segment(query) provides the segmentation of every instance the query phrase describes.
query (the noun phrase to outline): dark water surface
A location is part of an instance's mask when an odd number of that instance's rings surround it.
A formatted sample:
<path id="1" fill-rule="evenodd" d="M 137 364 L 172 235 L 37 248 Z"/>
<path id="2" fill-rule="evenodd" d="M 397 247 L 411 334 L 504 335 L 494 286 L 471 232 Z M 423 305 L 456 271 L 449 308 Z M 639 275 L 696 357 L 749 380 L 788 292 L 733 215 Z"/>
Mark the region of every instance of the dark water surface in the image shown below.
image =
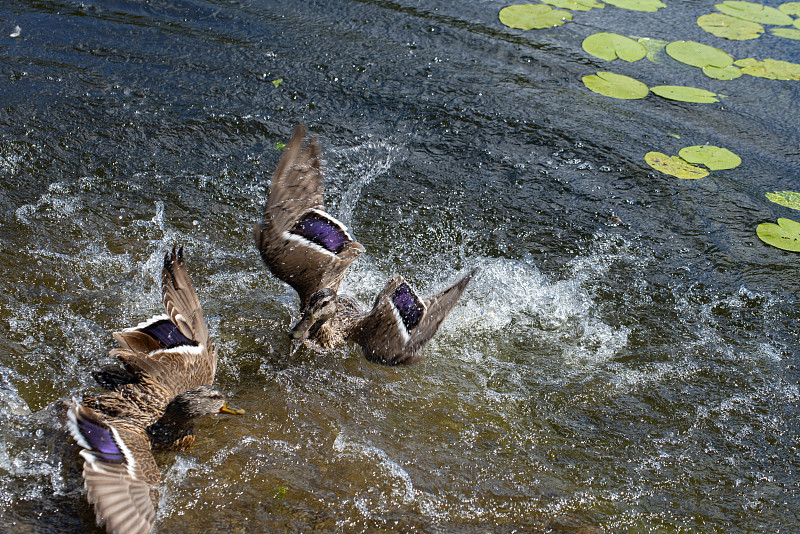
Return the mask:
<path id="1" fill-rule="evenodd" d="M 800 189 L 800 82 L 743 78 L 718 82 L 662 56 L 659 63 L 607 64 L 581 51 L 582 38 L 601 30 L 666 40 L 689 39 L 720 46 L 735 56 L 800 61 L 800 42 L 767 35 L 753 41 L 722 41 L 698 29 L 693 20 L 713 10 L 713 1 L 673 2 L 655 14 L 607 8 L 580 14 L 562 28 L 528 32 L 506 29 L 496 15 L 509 2 L 325 1 L 10 1 L 0 8 L 0 522 L 5 533 L 92 531 L 76 449 L 46 409 L 49 403 L 94 388 L 89 372 L 108 360 L 112 332 L 160 312 L 159 274 L 164 251 L 181 243 L 221 354 L 216 383 L 249 415 L 203 420 L 193 449 L 157 455 L 164 480 L 157 532 L 786 532 L 800 532 L 799 256 L 761 244 L 755 225 L 797 215 L 764 199 L 766 191 Z M 250 236 L 280 150 L 298 120 L 320 136 L 327 165 L 328 207 L 367 249 L 346 276 L 343 290 L 368 306 L 389 275 L 400 273 L 425 295 L 442 288 L 475 265 L 480 271 L 417 367 L 398 369 L 369 365 L 354 348 L 322 354 L 291 346 L 286 332 L 299 313 L 296 295 L 262 268 Z M 639 101 L 614 100 L 587 91 L 580 78 L 600 69 L 631 75 L 648 84 L 694 85 L 726 95 L 720 104 L 684 104 L 651 96 Z M 742 166 L 698 181 L 681 181 L 653 171 L 643 161 L 650 150 L 672 154 L 695 143 L 728 147 L 743 158 Z"/>

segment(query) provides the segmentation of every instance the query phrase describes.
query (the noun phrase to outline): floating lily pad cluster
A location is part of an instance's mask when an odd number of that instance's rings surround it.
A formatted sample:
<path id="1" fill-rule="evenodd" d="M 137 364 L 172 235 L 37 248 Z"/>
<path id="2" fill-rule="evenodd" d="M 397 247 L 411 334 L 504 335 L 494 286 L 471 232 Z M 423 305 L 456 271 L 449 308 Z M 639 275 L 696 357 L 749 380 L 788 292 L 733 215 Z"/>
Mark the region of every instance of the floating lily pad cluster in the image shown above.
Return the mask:
<path id="1" fill-rule="evenodd" d="M 697 19 L 697 23 L 701 28 L 715 36 L 731 40 L 747 40 L 757 38 L 766 32 L 763 25 L 782 26 L 794 26 L 790 28 L 783 27 L 770 29 L 772 34 L 781 37 L 800 40 L 800 18 L 793 19 L 792 16 L 800 17 L 800 2 L 789 2 L 775 8 L 752 2 L 737 0 L 727 0 L 714 6 L 720 13 L 704 14 Z"/>
<path id="2" fill-rule="evenodd" d="M 587 53 L 606 61 L 622 60 L 633 63 L 644 58 L 654 61 L 662 49 L 674 60 L 701 69 L 706 76 L 719 80 L 732 80 L 744 75 L 779 80 L 800 80 L 800 65 L 780 60 L 747 58 L 737 60 L 721 49 L 693 41 L 678 41 L 668 42 L 646 38 L 635 39 L 610 32 L 601 32 L 588 36 L 581 45 Z M 699 26 L 712 35 L 729 40 L 745 40 L 757 38 L 765 33 L 764 25 L 780 26 L 770 30 L 776 36 L 800 40 L 800 2 L 787 2 L 776 8 L 741 0 L 726 0 L 714 6 L 719 12 L 700 16 L 696 21 Z M 676 157 L 653 151 L 645 154 L 645 161 L 657 171 L 683 179 L 702 179 L 714 171 L 732 169 L 741 164 L 741 158 L 727 149 L 709 145 L 684 147 Z M 664 98 L 688 102 L 711 103 L 719 101 L 717 94 L 699 88 L 666 85 L 650 87 L 631 77 L 600 70 L 596 74 L 583 77 L 584 86 L 597 93 L 618 99 L 642 99 L 651 92 Z M 527 30 L 559 26 L 573 19 L 570 11 L 585 11 L 606 6 L 597 0 L 542 0 L 542 4 L 521 4 L 504 7 L 499 14 L 500 21 L 508 27 Z M 757 226 L 757 235 L 763 242 L 781 249 L 800 252 L 800 222 L 780 217 L 776 223 L 762 223 Z M 603 0 L 608 4 L 627 9 L 654 12 L 666 6 L 661 0 Z M 800 192 L 781 191 L 767 194 L 768 200 L 790 208 L 800 210 Z"/>
<path id="3" fill-rule="evenodd" d="M 512 28 L 527 30 L 534 29 L 541 29 L 559 26 L 572 19 L 571 13 L 556 9 L 548 5 L 542 4 L 522 4 L 508 6 L 500 10 L 499 17 L 500 21 L 505 25 Z"/>
<path id="4" fill-rule="evenodd" d="M 666 6 L 661 0 L 605 0 L 605 4 L 596 0 L 542 0 L 542 4 L 516 4 L 502 8 L 499 13 L 499 19 L 507 27 L 526 30 L 550 28 L 563 25 L 566 21 L 572 21 L 572 13 L 562 10 L 581 11 L 588 11 L 595 8 L 604 8 L 608 4 L 625 9 L 639 11 L 654 12 Z"/>
<path id="5" fill-rule="evenodd" d="M 759 238 L 764 242 L 780 249 L 789 251 L 800 252 L 800 223 L 791 219 L 785 218 L 779 218 L 777 224 L 771 223 L 762 223 L 758 225 L 756 232 Z M 766 194 L 767 199 L 782 206 L 796 210 L 800 210 L 800 193 L 792 191 L 778 191 Z"/>
<path id="6" fill-rule="evenodd" d="M 668 55 L 679 62 L 702 69 L 703 73 L 712 78 L 726 80 L 737 78 L 743 74 L 764 78 L 780 80 L 800 80 L 800 65 L 784 61 L 769 59 L 761 61 L 751 58 L 747 58 L 734 61 L 733 57 L 723 50 L 693 41 L 676 41 L 666 45 L 665 49 Z"/>
<path id="7" fill-rule="evenodd" d="M 713 92 L 692 87 L 664 85 L 649 87 L 643 83 L 631 77 L 600 70 L 594 75 L 587 75 L 582 78 L 585 86 L 591 90 L 602 95 L 620 99 L 641 99 L 647 96 L 650 91 L 663 98 L 673 100 L 696 103 L 713 103 L 719 101 L 718 96 Z"/>
<path id="8" fill-rule="evenodd" d="M 614 33 L 600 32 L 589 36 L 582 42 L 582 48 L 591 55 L 609 61 L 620 59 L 630 62 L 637 61 L 663 48 L 670 57 L 684 64 L 699 68 L 706 76 L 720 80 L 731 80 L 746 74 L 757 77 L 780 80 L 800 80 L 800 65 L 779 60 L 767 59 L 760 61 L 754 58 L 746 58 L 735 61 L 732 55 L 718 48 L 692 41 L 680 41 L 666 42 L 643 38 L 637 40 Z M 667 93 L 674 95 L 673 99 L 694 102 L 716 102 L 715 94 L 696 89 L 675 91 L 673 90 L 653 89 L 654 93 L 670 98 Z M 605 96 L 616 96 L 605 91 Z M 681 95 L 691 95 L 687 100 Z"/>
<path id="9" fill-rule="evenodd" d="M 703 73 L 712 78 L 723 80 L 735 79 L 742 75 L 742 70 L 734 66 L 734 58 L 726 52 L 715 47 L 692 41 L 674 41 L 665 46 L 665 50 L 668 55 L 679 62 L 702 69 Z"/>
<path id="10" fill-rule="evenodd" d="M 663 173 L 683 179 L 699 179 L 709 175 L 709 171 L 725 170 L 734 168 L 741 164 L 741 157 L 727 149 L 710 145 L 696 145 L 681 149 L 678 156 L 671 156 L 658 152 L 650 152 L 645 155 L 645 161 L 653 168 Z"/>

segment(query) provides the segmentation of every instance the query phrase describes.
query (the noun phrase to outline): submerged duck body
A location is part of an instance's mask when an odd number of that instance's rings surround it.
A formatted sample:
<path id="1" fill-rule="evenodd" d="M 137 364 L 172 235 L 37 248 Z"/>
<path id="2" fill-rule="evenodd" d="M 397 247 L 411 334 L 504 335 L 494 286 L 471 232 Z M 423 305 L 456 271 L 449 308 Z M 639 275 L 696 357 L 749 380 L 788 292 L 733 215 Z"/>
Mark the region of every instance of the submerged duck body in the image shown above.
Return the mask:
<path id="1" fill-rule="evenodd" d="M 294 288 L 299 294 L 302 317 L 292 330 L 293 339 L 310 339 L 322 348 L 333 348 L 349 341 L 359 344 L 368 361 L 389 365 L 410 364 L 425 359 L 419 352 L 431 338 L 459 299 L 474 273 L 469 273 L 447 289 L 427 299 L 420 298 L 399 274 L 389 280 L 369 312 L 362 314 L 353 300 L 337 294 L 346 269 L 365 249 L 350 236 L 345 225 L 324 211 L 323 177 L 318 143 L 316 137 L 304 144 L 307 132 L 304 126 L 298 125 L 275 170 L 261 221 L 254 226 L 255 243 L 265 264 L 274 275 Z"/>
<path id="2" fill-rule="evenodd" d="M 83 476 L 89 501 L 93 504 L 98 522 L 105 525 L 108 532 L 143 534 L 150 532 L 155 521 L 160 477 L 151 449 L 176 449 L 190 446 L 194 440 L 193 421 L 200 416 L 217 413 L 244 413 L 227 407 L 223 395 L 211 386 L 216 370 L 217 354 L 210 341 L 208 329 L 200 304 L 184 264 L 182 249 L 166 255 L 162 275 L 162 297 L 167 314 L 156 316 L 136 326 L 112 334 L 120 346 L 111 352 L 122 364 L 108 366 L 93 374 L 105 392 L 85 395 L 80 402 L 74 402 L 67 412 L 67 426 L 79 446 L 84 462 Z"/>

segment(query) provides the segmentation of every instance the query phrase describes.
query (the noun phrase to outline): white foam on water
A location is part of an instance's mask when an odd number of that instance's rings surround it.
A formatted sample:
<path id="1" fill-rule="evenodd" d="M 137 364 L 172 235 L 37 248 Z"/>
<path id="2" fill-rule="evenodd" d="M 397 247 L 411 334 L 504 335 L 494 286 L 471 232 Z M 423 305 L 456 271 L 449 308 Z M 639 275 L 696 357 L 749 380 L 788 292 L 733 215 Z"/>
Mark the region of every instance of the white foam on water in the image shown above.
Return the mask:
<path id="1" fill-rule="evenodd" d="M 49 412 L 40 417 L 41 412 L 33 414 L 14 386 L 17 376 L 12 369 L 0 366 L 0 474 L 0 516 L 4 515 L 4 510 L 17 507 L 21 501 L 36 502 L 46 499 L 53 495 L 65 495 L 67 487 L 67 482 L 62 475 L 63 456 L 59 453 L 59 447 L 53 447 L 53 440 L 59 439 Z"/>
<path id="2" fill-rule="evenodd" d="M 30 153 L 34 151 L 40 151 L 38 146 L 31 148 L 30 146 L 12 142 L 2 142 L 0 145 L 0 173 L 11 176 L 15 175 L 19 172 L 23 162 Z"/>
<path id="3" fill-rule="evenodd" d="M 32 224 L 31 219 L 58 221 L 69 219 L 75 224 L 79 224 L 79 220 L 74 217 L 84 205 L 79 195 L 69 194 L 69 184 L 57 182 L 50 185 L 47 192 L 34 204 L 25 204 L 16 209 L 16 217 L 19 222 L 28 225 Z"/>
<path id="4" fill-rule="evenodd" d="M 337 218 L 342 221 L 345 225 L 350 226 L 352 221 L 352 215 L 361 196 L 363 189 L 378 177 L 386 173 L 400 156 L 401 152 L 401 147 L 382 141 L 375 142 L 369 141 L 353 147 L 338 149 L 334 155 L 336 159 L 325 173 L 325 183 L 327 198 L 331 198 L 332 206 L 331 212 L 337 212 Z M 332 189 L 342 188 L 343 192 L 340 197 Z"/>
<path id="5" fill-rule="evenodd" d="M 189 477 L 193 472 L 208 473 L 211 471 L 211 466 L 201 464 L 191 457 L 182 455 L 177 455 L 173 464 L 164 472 L 162 472 L 160 488 L 160 496 L 157 514 L 157 522 L 172 515 L 173 511 L 171 504 L 172 494 L 175 493 L 183 481 Z M 195 503 L 191 502 L 185 508 L 192 508 Z M 182 515 L 184 511 L 178 511 L 177 514 Z"/>
<path id="6" fill-rule="evenodd" d="M 333 445 L 333 450 L 346 457 L 353 457 L 362 461 L 369 459 L 373 461 L 381 472 L 387 477 L 399 482 L 392 485 L 392 498 L 396 501 L 409 504 L 416 500 L 417 494 L 410 476 L 407 471 L 389 457 L 387 453 L 379 448 L 347 439 L 341 431 L 335 439 Z M 372 517 L 372 512 L 366 507 L 357 506 L 366 517 Z"/>

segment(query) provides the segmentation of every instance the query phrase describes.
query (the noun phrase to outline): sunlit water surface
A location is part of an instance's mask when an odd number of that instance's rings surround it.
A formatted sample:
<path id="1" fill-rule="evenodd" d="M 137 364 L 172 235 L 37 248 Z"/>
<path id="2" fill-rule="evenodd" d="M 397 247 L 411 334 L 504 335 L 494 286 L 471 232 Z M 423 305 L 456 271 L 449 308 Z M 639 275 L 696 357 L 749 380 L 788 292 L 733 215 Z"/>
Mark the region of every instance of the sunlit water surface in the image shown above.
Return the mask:
<path id="1" fill-rule="evenodd" d="M 271 1 L 8 1 L 0 9 L 0 523 L 4 532 L 88 532 L 94 528 L 75 447 L 46 406 L 94 387 L 89 371 L 108 361 L 112 332 L 160 312 L 159 275 L 164 251 L 182 244 L 221 357 L 216 382 L 248 415 L 205 419 L 191 450 L 157 454 L 163 477 L 158 533 L 227 532 L 800 532 L 798 309 L 800 257 L 761 244 L 755 225 L 793 214 L 763 198 L 765 192 L 800 188 L 799 83 L 751 78 L 720 82 L 662 56 L 660 63 L 607 64 L 581 51 L 582 38 L 602 30 L 666 40 L 693 39 L 724 48 L 736 56 L 800 61 L 800 43 L 767 35 L 755 41 L 723 42 L 696 28 L 695 17 L 713 11 L 713 1 L 672 2 L 658 13 L 637 13 L 612 7 L 574 15 L 574 21 L 557 29 L 526 32 L 503 28 L 496 15 L 507 2 Z M 321 138 L 327 173 L 327 206 L 368 250 L 349 270 L 342 289 L 368 307 L 388 277 L 399 272 L 424 295 L 441 289 L 474 266 L 479 272 L 418 366 L 396 369 L 367 364 L 354 347 L 321 354 L 291 345 L 286 334 L 299 312 L 295 293 L 265 272 L 250 237 L 283 143 L 299 120 Z M 648 84 L 692 84 L 726 95 L 721 104 L 683 104 L 650 97 L 639 101 L 616 101 L 587 91 L 580 78 L 599 69 L 633 75 Z M 742 166 L 692 183 L 650 170 L 642 157 L 651 150 L 675 154 L 684 146 L 707 143 L 727 147 L 742 156 Z"/>

